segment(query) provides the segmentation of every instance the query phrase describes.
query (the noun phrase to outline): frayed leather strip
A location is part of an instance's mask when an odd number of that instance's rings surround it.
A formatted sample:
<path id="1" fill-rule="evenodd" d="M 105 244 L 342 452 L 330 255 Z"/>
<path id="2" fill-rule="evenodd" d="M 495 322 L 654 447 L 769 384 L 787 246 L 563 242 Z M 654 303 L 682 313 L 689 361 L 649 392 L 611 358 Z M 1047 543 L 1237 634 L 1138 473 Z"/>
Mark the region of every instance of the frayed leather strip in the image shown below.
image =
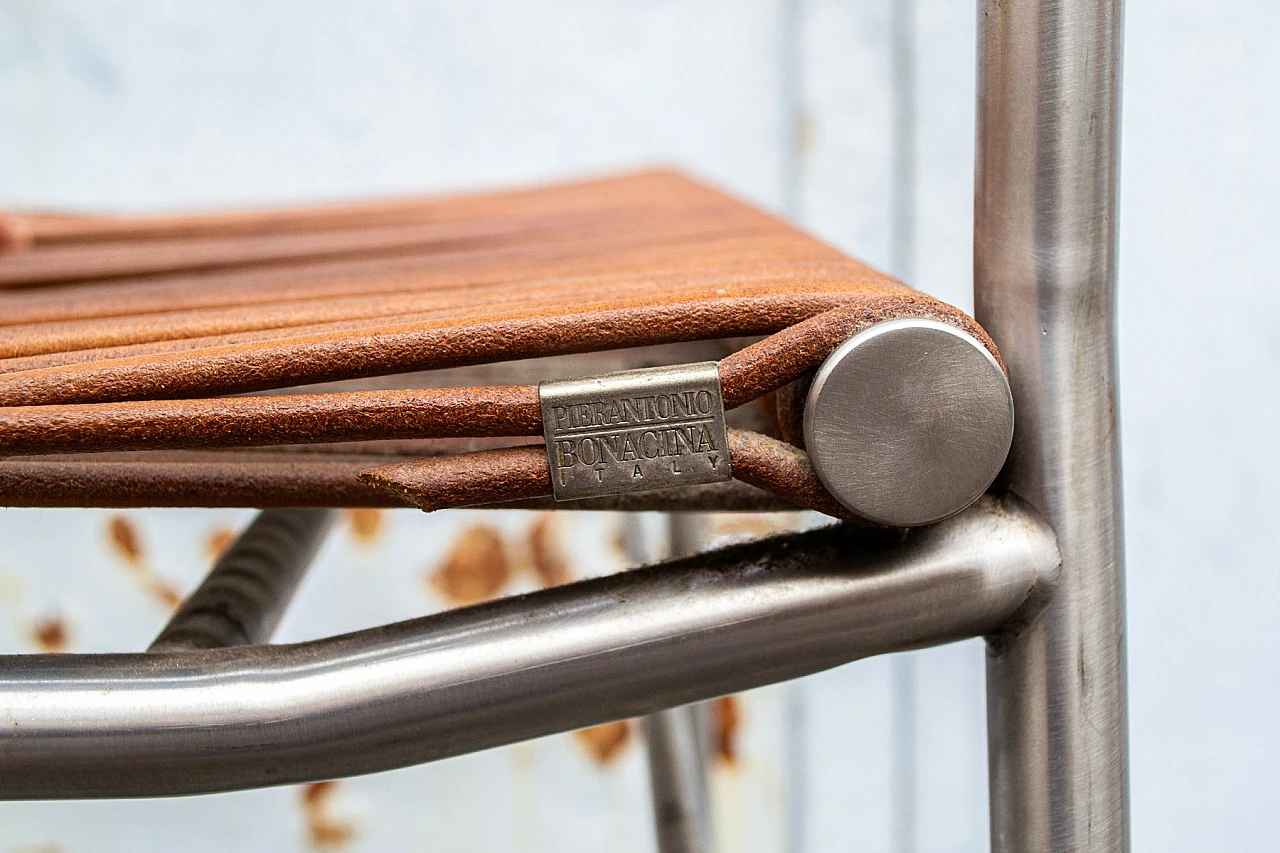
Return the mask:
<path id="1" fill-rule="evenodd" d="M 545 449 L 538 446 L 483 451 L 397 463 L 362 472 L 358 479 L 392 494 L 404 502 L 428 512 L 447 509 L 550 496 L 552 489 Z M 729 429 L 728 436 L 734 478 L 768 492 L 795 505 L 839 518 L 850 520 L 857 519 L 834 500 L 820 484 L 805 452 L 784 443 L 750 431 Z"/>

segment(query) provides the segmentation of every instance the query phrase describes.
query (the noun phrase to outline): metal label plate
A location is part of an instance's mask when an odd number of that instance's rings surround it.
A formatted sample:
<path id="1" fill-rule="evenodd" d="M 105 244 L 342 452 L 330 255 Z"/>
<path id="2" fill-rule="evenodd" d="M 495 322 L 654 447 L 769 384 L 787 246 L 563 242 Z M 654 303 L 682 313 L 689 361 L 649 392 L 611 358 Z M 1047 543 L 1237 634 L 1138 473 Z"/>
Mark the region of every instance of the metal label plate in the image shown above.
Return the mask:
<path id="1" fill-rule="evenodd" d="M 578 379 L 544 382 L 538 387 L 555 499 L 570 500 L 724 481 L 731 478 L 722 396 L 716 362 L 640 369 Z"/>

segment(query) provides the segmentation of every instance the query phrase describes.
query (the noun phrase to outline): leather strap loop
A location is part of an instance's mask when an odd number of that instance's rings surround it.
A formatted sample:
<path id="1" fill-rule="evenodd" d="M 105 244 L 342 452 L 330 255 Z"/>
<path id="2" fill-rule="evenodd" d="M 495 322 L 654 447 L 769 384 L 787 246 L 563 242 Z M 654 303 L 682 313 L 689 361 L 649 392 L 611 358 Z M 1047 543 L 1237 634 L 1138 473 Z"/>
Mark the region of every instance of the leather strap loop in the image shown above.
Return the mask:
<path id="1" fill-rule="evenodd" d="M 402 438 L 533 436 L 542 432 L 536 387 L 529 386 L 399 391 L 373 391 L 182 400 L 10 407 L 0 408 L 0 455 L 256 446 Z M 957 312 L 939 310 L 935 301 L 924 296 L 914 299 L 895 296 L 842 305 L 783 330 L 722 359 L 719 368 L 726 409 L 740 406 L 779 388 L 812 371 L 844 339 L 879 321 L 900 317 L 926 317 L 952 323 L 981 339 L 994 353 L 995 348 L 978 325 Z"/>
<path id="2" fill-rule="evenodd" d="M 483 451 L 397 463 L 361 472 L 359 479 L 427 512 L 552 495 L 552 486 L 545 450 L 541 445 Z M 730 429 L 728 435 L 734 478 L 770 492 L 794 504 L 842 519 L 857 520 L 828 494 L 820 484 L 806 454 L 796 448 L 766 436 L 744 430 Z"/>
<path id="3" fill-rule="evenodd" d="M 281 391 L 301 385 L 645 346 L 766 336 L 717 363 L 725 405 L 731 409 L 788 387 L 771 406 L 783 437 L 797 442 L 800 415 L 793 383 L 813 371 L 841 341 L 881 320 L 920 316 L 960 327 L 995 352 L 985 333 L 962 312 L 838 252 L 779 219 L 673 172 L 657 171 L 519 191 L 303 210 L 249 211 L 167 217 L 112 217 L 22 213 L 0 221 L 0 244 L 14 244 L 0 259 L 0 458 L 0 474 L 0 502 L 51 505 L 385 505 L 395 499 L 424 499 L 424 476 L 449 504 L 539 494 L 547 472 L 542 450 L 518 449 L 409 462 L 400 492 L 385 476 L 382 490 L 354 477 L 376 466 L 366 456 L 281 452 L 277 445 L 480 437 L 509 443 L 541 434 L 537 391 L 531 386 L 311 393 Z M 803 452 L 763 436 L 735 432 L 729 446 L 739 479 L 825 513 L 844 514 L 818 484 Z M 713 503 L 729 491 L 706 490 Z"/>

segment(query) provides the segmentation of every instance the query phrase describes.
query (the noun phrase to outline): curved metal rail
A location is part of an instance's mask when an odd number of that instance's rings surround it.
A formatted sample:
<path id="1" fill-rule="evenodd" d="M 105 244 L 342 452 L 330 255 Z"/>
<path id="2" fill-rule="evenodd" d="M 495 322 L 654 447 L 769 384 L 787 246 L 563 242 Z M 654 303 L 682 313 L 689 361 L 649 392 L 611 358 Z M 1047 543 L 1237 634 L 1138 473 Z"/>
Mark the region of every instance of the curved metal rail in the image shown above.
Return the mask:
<path id="1" fill-rule="evenodd" d="M 942 524 L 905 532 L 866 531 L 843 525 L 761 542 L 351 634 L 302 644 L 143 654 L 0 656 L 0 797 L 66 798 L 182 795 L 299 782 L 397 768 L 654 711 L 808 674 L 870 655 L 937 644 L 998 631 L 1039 602 L 1056 579 L 1059 557 L 1050 530 L 1019 502 L 987 499 Z"/>

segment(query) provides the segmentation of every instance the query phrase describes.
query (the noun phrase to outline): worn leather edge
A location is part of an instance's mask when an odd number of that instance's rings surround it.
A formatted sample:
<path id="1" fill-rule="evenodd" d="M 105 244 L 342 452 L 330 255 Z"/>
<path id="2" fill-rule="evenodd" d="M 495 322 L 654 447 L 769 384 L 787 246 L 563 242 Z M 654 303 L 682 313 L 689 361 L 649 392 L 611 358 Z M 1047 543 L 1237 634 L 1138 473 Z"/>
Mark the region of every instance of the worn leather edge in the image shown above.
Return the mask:
<path id="1" fill-rule="evenodd" d="M 0 291 L 97 282 L 104 286 L 153 276 L 244 271 L 304 263 L 390 259 L 407 254 L 470 252 L 525 247 L 534 242 L 549 242 L 602 231 L 599 223 L 623 213 L 635 218 L 638 228 L 647 216 L 678 220 L 701 212 L 704 223 L 736 213 L 741 223 L 762 220 L 762 215 L 752 210 L 727 208 L 722 204 L 708 208 L 690 204 L 652 209 L 641 203 L 629 205 L 625 210 L 589 209 L 534 215 L 510 215 L 451 222 L 420 222 L 318 231 L 271 233 L 233 237 L 198 237 L 179 239 L 80 245 L 22 251 L 5 257 L 0 265 Z"/>
<path id="2" fill-rule="evenodd" d="M 534 446 L 485 451 L 384 465 L 360 473 L 359 479 L 427 512 L 517 500 L 550 497 L 552 486 L 545 448 Z M 771 493 L 792 504 L 846 520 L 859 520 L 830 496 L 820 484 L 805 452 L 769 437 L 747 431 L 729 429 L 728 438 L 734 478 Z"/>
<path id="3" fill-rule="evenodd" d="M 180 400 L 0 407 L 0 455 L 205 447 L 244 447 L 291 443 L 359 441 L 367 439 L 471 437 L 541 434 L 537 388 L 511 386 L 492 388 L 427 389 L 423 391 L 375 391 Z M 906 302 L 896 295 L 836 307 L 725 357 L 719 364 L 725 407 L 735 408 L 786 386 L 816 368 L 840 342 L 884 319 L 918 316 L 944 320 L 973 334 L 997 356 L 996 348 L 977 323 L 927 297 Z M 779 411 L 783 434 L 798 446 L 795 401 L 786 393 L 779 399 L 792 407 Z"/>
<path id="4" fill-rule="evenodd" d="M 359 481 L 355 476 L 369 465 L 369 458 L 310 457 L 289 453 L 285 459 L 274 459 L 264 454 L 254 454 L 252 458 L 230 455 L 222 459 L 147 461 L 144 465 L 132 460 L 102 460 L 92 457 L 54 459 L 30 457 L 0 461 L 0 505 L 12 507 L 90 507 L 113 508 L 154 507 L 385 507 L 404 506 L 391 495 Z"/>
<path id="5" fill-rule="evenodd" d="M 356 477 L 377 458 L 263 450 L 259 451 L 150 453 L 144 465 L 129 454 L 64 457 L 28 457 L 0 462 L 0 504 L 15 507 L 135 508 L 140 507 L 255 507 L 407 508 L 405 501 L 390 492 L 361 482 Z M 482 506 L 494 509 L 622 511 L 668 511 L 761 512 L 794 511 L 799 507 L 745 483 L 733 480 L 701 486 L 559 503 L 550 497 L 507 501 Z"/>
<path id="6" fill-rule="evenodd" d="M 529 386 L 354 392 L 122 403 L 0 408 L 0 455 L 103 452 L 117 450 L 238 447 L 370 440 L 541 435 L 542 428 L 537 389 Z"/>
<path id="7" fill-rule="evenodd" d="M 663 217 L 658 227 L 630 228 L 623 232 L 574 233 L 541 240 L 535 245 L 493 246 L 437 253 L 413 253 L 343 260 L 323 259 L 284 264 L 113 280 L 108 288 L 96 283 L 74 283 L 27 290 L 0 290 L 0 327 L 35 327 L 145 317 L 160 314 L 193 314 L 244 309 L 299 301 L 428 292 L 453 287 L 531 285 L 600 274 L 650 273 L 658 276 L 675 271 L 705 272 L 717 269 L 746 269 L 762 262 L 793 264 L 802 271 L 826 266 L 848 268 L 863 266 L 820 244 L 806 242 L 796 234 L 765 231 L 765 223 L 744 224 L 719 217 L 691 224 L 678 217 Z"/>
<path id="8" fill-rule="evenodd" d="M 410 391 L 375 391 L 187 400 L 0 407 L 0 454 L 37 454 L 142 449 L 252 446 L 375 439 L 516 435 L 538 435 L 541 430 L 536 389 L 528 386 Z M 906 316 L 930 317 L 961 327 L 982 341 L 998 357 L 993 343 L 974 321 L 928 297 L 907 300 L 896 294 L 839 306 L 781 331 L 724 358 L 719 365 L 726 408 L 735 408 L 785 386 L 814 369 L 842 341 L 881 320 Z M 778 410 L 786 438 L 796 433 L 795 412 Z"/>
<path id="9" fill-rule="evenodd" d="M 637 183 L 649 188 L 658 183 L 668 194 L 691 195 L 691 186 L 706 191 L 671 168 L 649 168 L 515 188 L 375 199 L 336 200 L 312 204 L 219 209 L 208 211 L 147 214 L 126 214 L 104 211 L 11 211 L 9 216 L 22 222 L 38 246 L 224 235 L 311 231 L 405 222 L 441 222 L 474 217 L 492 209 L 538 211 L 565 206 L 566 199 L 579 206 L 584 195 L 598 205 L 632 193 Z"/>
<path id="10" fill-rule="evenodd" d="M 782 387 L 816 368 L 843 341 L 879 322 L 903 318 L 925 318 L 947 323 L 971 334 L 986 347 L 1003 367 L 997 348 L 991 338 L 974 320 L 955 308 L 923 294 L 909 292 L 871 296 L 844 304 L 790 326 L 758 342 L 724 358 L 720 363 L 722 385 L 725 389 L 725 406 L 732 408 Z"/>
<path id="11" fill-rule="evenodd" d="M 483 451 L 381 466 L 358 474 L 360 481 L 387 491 L 406 503 L 428 512 L 444 509 L 551 496 L 552 486 L 545 446 L 533 446 Z"/>
<path id="12" fill-rule="evenodd" d="M 839 519 L 857 521 L 862 520 L 835 501 L 821 484 L 806 453 L 784 442 L 751 432 L 739 430 L 728 430 L 728 441 L 734 478 L 781 497 L 792 503 Z"/>
<path id="13" fill-rule="evenodd" d="M 0 404 L 13 406 L 193 397 L 263 390 L 285 386 L 525 358 L 749 334 L 769 334 L 832 306 L 838 299 L 831 294 L 816 294 L 804 300 L 785 294 L 728 299 L 706 299 L 697 303 L 654 303 L 589 311 L 548 312 L 444 326 L 393 325 L 368 336 L 354 339 L 343 333 L 319 334 L 282 343 L 268 341 L 250 345 L 217 347 L 192 354 L 180 352 L 160 358 L 128 358 L 70 368 L 53 368 L 0 375 Z"/>

